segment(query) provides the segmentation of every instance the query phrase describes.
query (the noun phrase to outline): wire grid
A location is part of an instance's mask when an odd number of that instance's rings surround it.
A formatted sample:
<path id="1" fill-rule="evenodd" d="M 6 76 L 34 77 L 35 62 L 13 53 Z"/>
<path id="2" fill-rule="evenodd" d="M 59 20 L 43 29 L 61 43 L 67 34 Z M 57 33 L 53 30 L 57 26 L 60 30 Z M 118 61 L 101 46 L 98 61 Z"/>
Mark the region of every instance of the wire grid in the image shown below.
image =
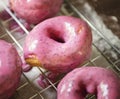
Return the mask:
<path id="1" fill-rule="evenodd" d="M 91 27 L 94 35 L 94 33 L 96 33 L 95 37 L 93 34 L 93 43 L 92 47 L 93 49 L 92 54 L 90 60 L 89 60 L 82 65 L 85 66 L 101 66 L 103 67 L 112 69 L 113 71 L 119 75 L 120 71 L 119 66 L 120 68 L 120 58 L 119 60 L 120 55 L 120 51 L 115 47 L 107 40 L 106 41 L 106 37 L 101 34 L 94 26 L 94 25 L 89 22 L 85 16 L 76 9 L 75 6 L 74 6 L 67 2 L 63 2 L 65 3 L 63 4 L 60 12 L 58 15 L 65 15 L 79 17 L 83 19 L 88 22 L 88 23 Z M 59 82 L 59 80 L 54 83 L 51 82 L 46 76 L 47 71 L 43 69 L 37 67 L 33 67 L 29 72 L 23 72 L 22 76 L 21 77 L 21 81 L 19 86 L 16 92 L 12 98 L 13 99 L 56 99 L 57 87 L 56 87 Z M 6 31 L 6 33 L 1 33 L 0 35 L 0 39 L 3 39 L 11 43 L 15 46 L 19 53 L 22 58 L 22 54 L 23 49 L 22 47 L 24 43 L 24 40 L 26 36 L 29 32 L 24 26 L 21 22 L 11 11 L 3 2 L 3 6 L 4 8 L 11 17 L 11 18 L 8 19 L 3 21 L 2 22 Z M 39 79 L 39 75 L 42 74 L 44 75 L 46 79 L 50 84 L 49 86 L 43 89 L 39 86 L 38 87 L 37 80 Z M 7 26 L 5 24 L 9 23 L 12 19 L 13 20 L 19 25 L 18 27 L 13 29 L 14 30 L 9 30 Z M 104 48 L 104 50 L 99 47 L 99 42 L 101 42 L 101 41 L 106 44 L 110 48 Z M 111 51 L 114 52 L 117 57 L 116 59 L 111 56 Z M 20 28 L 23 29 L 24 33 L 20 34 L 19 35 L 18 31 Z M 85 99 L 93 99 L 96 97 L 92 96 L 89 96 Z M 96 34 L 98 38 L 99 36 L 99 40 L 94 40 L 94 39 L 96 36 Z"/>
<path id="2" fill-rule="evenodd" d="M 96 48 L 101 54 L 104 58 L 106 58 L 107 61 L 111 64 L 113 68 L 120 72 L 120 47 L 117 46 L 112 44 L 112 42 L 110 40 L 109 38 L 108 40 L 109 36 L 110 35 L 106 35 L 108 36 L 107 38 L 105 34 L 104 32 L 101 32 L 101 30 L 95 26 L 95 24 L 91 22 L 90 17 L 89 19 L 89 15 L 85 15 L 85 10 L 84 12 L 82 8 L 81 12 L 79 8 L 74 5 L 79 2 L 79 0 L 75 0 L 77 1 L 75 2 L 72 0 L 71 1 L 70 3 L 68 0 L 66 0 L 69 5 L 74 11 L 75 12 L 76 12 L 78 16 L 85 20 L 90 26 L 93 30 L 93 37 L 94 35 L 98 35 L 98 37 L 100 37 L 98 40 L 93 42 L 93 46 L 96 47 Z M 101 46 L 104 48 L 102 49 L 100 45 L 101 43 L 99 42 L 101 42 L 106 46 Z M 114 55 L 110 55 L 113 53 L 114 53 Z M 117 42 L 120 43 L 120 40 Z M 114 37 L 111 39 L 115 39 Z M 96 18 L 95 20 L 97 20 Z M 72 2 L 74 3 L 71 3 Z M 114 57 L 115 56 L 117 57 Z"/>

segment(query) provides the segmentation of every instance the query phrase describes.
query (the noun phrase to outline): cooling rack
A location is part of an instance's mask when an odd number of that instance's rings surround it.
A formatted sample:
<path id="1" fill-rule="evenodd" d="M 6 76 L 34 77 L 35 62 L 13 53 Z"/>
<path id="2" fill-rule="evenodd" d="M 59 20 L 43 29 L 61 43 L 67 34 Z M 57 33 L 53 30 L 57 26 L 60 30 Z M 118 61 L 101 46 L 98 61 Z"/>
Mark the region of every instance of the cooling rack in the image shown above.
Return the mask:
<path id="1" fill-rule="evenodd" d="M 90 21 L 89 17 L 87 16 L 74 5 L 75 2 L 73 3 L 69 1 L 69 2 L 66 0 L 63 5 L 62 4 L 61 10 L 58 15 L 64 15 L 73 16 L 81 18 L 87 22 L 90 26 L 92 30 L 93 35 L 92 52 L 91 58 L 88 61 L 83 64 L 83 66 L 101 66 L 105 68 L 109 68 L 113 70 L 114 72 L 120 76 L 120 53 L 119 46 L 115 45 L 117 44 L 114 45 L 112 41 L 116 42 L 116 43 L 120 44 L 120 42 L 117 38 L 117 42 L 115 36 L 111 36 L 113 37 L 109 39 L 109 36 L 106 36 L 104 32 L 99 29 L 101 28 L 97 27 L 96 26 L 96 25 Z M 56 99 L 56 97 L 57 87 L 56 87 L 60 80 L 59 80 L 54 83 L 51 82 L 49 78 L 46 77 L 46 75 L 47 71 L 43 69 L 37 67 L 33 67 L 29 72 L 23 72 L 22 74 L 20 83 L 18 88 L 17 89 L 15 94 L 14 95 L 11 99 Z M 19 53 L 19 54 L 22 58 L 23 50 L 23 48 L 22 47 L 24 43 L 24 40 L 26 36 L 29 33 L 30 29 L 28 30 L 22 23 L 21 19 L 18 19 L 15 15 L 3 1 L 1 1 L 0 6 L 2 6 L 2 9 L 7 12 L 7 14 L 11 17 L 3 20 L 1 20 L 3 27 L 5 30 L 5 32 L 0 33 L 0 39 L 3 39 L 13 44 L 16 48 Z M 50 85 L 49 86 L 45 88 L 41 88 L 37 83 L 40 74 L 42 74 L 44 75 L 46 80 L 48 81 Z M 17 27 L 10 29 L 7 24 L 9 24 L 10 21 L 14 21 L 17 25 Z M 85 98 L 88 99 L 95 99 L 95 97 L 93 96 L 89 96 Z M 18 29 L 22 29 L 23 30 L 21 34 Z M 33 27 L 34 26 L 30 26 L 32 30 Z M 111 39 L 113 40 L 110 40 Z"/>

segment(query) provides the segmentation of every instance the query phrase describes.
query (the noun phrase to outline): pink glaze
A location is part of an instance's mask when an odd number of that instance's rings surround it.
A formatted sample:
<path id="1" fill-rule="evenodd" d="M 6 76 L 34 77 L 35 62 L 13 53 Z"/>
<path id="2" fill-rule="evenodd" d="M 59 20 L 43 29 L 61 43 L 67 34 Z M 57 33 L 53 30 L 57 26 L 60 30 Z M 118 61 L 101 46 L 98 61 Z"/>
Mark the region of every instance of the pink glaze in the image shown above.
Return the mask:
<path id="1" fill-rule="evenodd" d="M 18 86 L 20 80 L 21 72 L 21 64 L 22 66 L 21 60 L 16 50 L 13 46 L 13 45 L 2 40 L 0 40 L 0 99 L 8 99 L 12 94 L 13 96 L 13 94 Z"/>
<path id="2" fill-rule="evenodd" d="M 50 84 L 51 86 L 50 82 L 46 79 L 46 77 L 53 83 L 54 83 L 59 80 L 64 76 L 62 75 L 66 75 L 65 74 L 61 75 L 58 73 L 46 72 L 45 75 L 41 74 L 40 75 L 38 80 L 37 78 L 37 82 L 38 84 L 41 88 L 45 88 L 49 86 Z"/>
<path id="3" fill-rule="evenodd" d="M 0 10 L 0 20 L 3 20 L 4 21 L 10 18 L 11 18 L 11 17 L 6 10 L 2 10 L 1 12 Z"/>
<path id="4" fill-rule="evenodd" d="M 11 21 L 9 21 L 7 25 L 8 25 L 9 30 L 14 30 L 14 29 L 17 29 L 17 30 L 15 31 L 15 33 L 17 32 L 17 33 L 24 34 L 25 32 L 16 22 L 15 20 L 11 20 Z M 32 28 L 31 28 L 30 24 L 23 20 L 20 20 L 21 23 L 22 23 L 23 26 L 25 27 L 29 32 Z M 18 29 L 17 28 L 18 28 Z"/>
<path id="5" fill-rule="evenodd" d="M 91 53 L 92 37 L 91 31 L 88 25 L 82 20 L 78 18 L 66 16 L 59 16 L 43 21 L 45 22 L 42 22 L 36 26 L 35 27 L 29 34 L 26 38 L 24 48 L 24 55 L 25 59 L 31 57 L 31 55 L 36 55 L 43 66 L 45 68 L 53 72 L 61 73 L 66 72 L 68 72 L 73 69 L 77 67 L 83 63 L 83 62 L 89 58 Z"/>
<path id="6" fill-rule="evenodd" d="M 27 72 L 31 70 L 32 68 L 29 64 L 28 65 L 24 59 L 24 57 L 21 57 L 22 63 L 22 70 L 23 72 Z"/>
<path id="7" fill-rule="evenodd" d="M 47 18 L 52 17 L 57 14 L 61 7 L 63 0 L 10 0 L 10 4 L 11 8 L 17 15 L 18 16 L 21 18 L 25 19 L 26 21 L 30 23 L 37 24 L 42 21 L 46 19 Z"/>
<path id="8" fill-rule="evenodd" d="M 82 67 L 77 69 L 76 69 L 67 74 L 61 81 L 58 86 L 57 95 L 57 99 L 85 99 L 85 97 L 88 93 L 91 94 L 95 94 L 97 98 L 98 99 L 120 99 L 120 78 L 116 76 L 114 72 L 111 71 L 104 68 L 96 67 Z"/>
<path id="9" fill-rule="evenodd" d="M 24 34 L 24 32 L 22 28 L 20 28 L 20 27 L 15 20 L 11 20 L 6 23 L 7 28 L 11 31 L 15 29 L 17 29 L 15 32 L 21 33 L 20 34 Z M 9 19 L 12 17 L 8 13 L 6 10 L 4 10 L 0 12 L 0 19 L 1 21 L 5 21 Z M 32 28 L 31 28 L 30 24 L 25 21 L 25 20 L 22 20 L 20 19 L 21 24 L 22 23 L 27 30 L 30 31 Z M 18 28 L 18 29 L 17 28 Z"/>

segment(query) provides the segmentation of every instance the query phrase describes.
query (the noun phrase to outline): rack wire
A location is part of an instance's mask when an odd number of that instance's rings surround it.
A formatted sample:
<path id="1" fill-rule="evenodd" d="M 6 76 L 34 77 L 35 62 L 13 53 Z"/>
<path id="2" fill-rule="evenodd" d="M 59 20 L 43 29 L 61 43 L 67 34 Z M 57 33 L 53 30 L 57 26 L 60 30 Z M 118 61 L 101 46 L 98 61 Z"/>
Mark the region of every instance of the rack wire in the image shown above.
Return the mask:
<path id="1" fill-rule="evenodd" d="M 81 18 L 87 22 L 90 26 L 92 28 L 93 36 L 92 53 L 91 57 L 88 61 L 83 64 L 83 66 L 101 66 L 105 68 L 109 68 L 113 70 L 114 72 L 120 76 L 120 50 L 110 42 L 102 32 L 97 29 L 93 23 L 91 23 L 89 19 L 81 12 L 71 3 L 67 1 L 62 5 L 62 6 L 61 10 L 58 15 L 64 15 L 73 16 Z M 56 99 L 57 87 L 56 87 L 59 82 L 59 80 L 54 83 L 51 82 L 49 78 L 47 78 L 46 73 L 48 72 L 43 69 L 37 67 L 33 67 L 29 72 L 23 72 L 21 77 L 21 81 L 19 86 L 16 91 L 16 92 L 12 98 L 13 99 Z M 22 58 L 23 50 L 23 48 L 22 47 L 24 43 L 24 40 L 26 36 L 29 32 L 22 23 L 9 8 L 2 0 L 1 3 L 1 4 L 4 9 L 10 16 L 10 18 L 5 20 L 2 20 L 2 23 L 6 32 L 7 33 L 1 33 L 0 35 L 0 39 L 3 39 L 11 43 L 15 46 L 19 53 Z M 46 79 L 50 84 L 49 86 L 43 89 L 37 83 L 38 78 L 39 80 L 39 75 L 42 74 L 44 75 Z M 17 25 L 18 23 L 18 27 L 15 28 L 10 30 L 6 24 L 9 24 L 10 20 L 11 22 L 12 20 L 16 22 Z M 20 33 L 17 31 L 21 28 L 22 29 L 24 33 Z M 94 96 L 89 96 L 91 97 L 87 97 L 86 99 L 94 99 Z M 105 43 L 103 44 L 106 45 L 101 47 L 100 43 Z M 96 35 L 98 39 L 96 41 Z M 31 28 L 33 28 L 32 26 Z"/>

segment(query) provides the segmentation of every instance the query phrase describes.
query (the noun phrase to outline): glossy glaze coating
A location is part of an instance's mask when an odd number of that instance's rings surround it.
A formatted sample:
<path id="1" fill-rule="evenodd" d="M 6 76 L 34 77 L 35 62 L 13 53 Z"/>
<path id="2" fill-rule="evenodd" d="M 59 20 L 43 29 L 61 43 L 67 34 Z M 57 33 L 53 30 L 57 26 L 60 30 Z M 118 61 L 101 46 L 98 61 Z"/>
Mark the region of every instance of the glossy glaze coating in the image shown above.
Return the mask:
<path id="1" fill-rule="evenodd" d="M 37 25 L 29 34 L 26 38 L 24 48 L 24 55 L 25 59 L 29 59 L 32 58 L 36 57 L 38 60 L 43 66 L 45 68 L 53 72 L 59 72 L 64 73 L 62 72 L 67 72 L 80 65 L 86 60 L 90 57 L 92 41 L 92 36 L 91 31 L 88 25 L 82 20 L 78 18 L 66 16 L 59 16 L 47 20 Z M 31 59 L 32 62 L 33 59 Z"/>
<path id="2" fill-rule="evenodd" d="M 0 99 L 8 99 L 12 94 L 13 96 L 13 94 L 18 86 L 20 80 L 21 72 L 21 64 L 22 66 L 21 60 L 16 50 L 13 46 L 13 45 L 2 40 L 0 40 Z"/>
<path id="3" fill-rule="evenodd" d="M 25 19 L 26 21 L 30 23 L 37 24 L 42 21 L 46 19 L 47 18 L 55 16 L 59 11 L 61 7 L 63 0 L 10 0 L 10 5 L 12 10 L 16 13 L 18 17 Z"/>
<path id="4" fill-rule="evenodd" d="M 116 76 L 114 72 L 111 71 L 104 68 L 96 67 L 82 67 L 77 69 L 76 69 L 67 74 L 61 81 L 58 86 L 57 95 L 57 99 L 85 99 L 85 97 L 88 93 L 91 94 L 95 94 L 97 98 L 98 99 L 120 99 L 120 78 Z"/>

